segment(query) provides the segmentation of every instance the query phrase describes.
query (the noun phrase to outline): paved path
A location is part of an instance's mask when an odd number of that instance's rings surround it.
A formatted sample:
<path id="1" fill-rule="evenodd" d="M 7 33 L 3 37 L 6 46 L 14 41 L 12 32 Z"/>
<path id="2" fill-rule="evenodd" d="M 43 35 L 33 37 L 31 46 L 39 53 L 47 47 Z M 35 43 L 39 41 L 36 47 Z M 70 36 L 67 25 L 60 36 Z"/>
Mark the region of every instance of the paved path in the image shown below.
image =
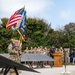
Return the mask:
<path id="1" fill-rule="evenodd" d="M 65 66 L 61 67 L 57 67 L 49 68 L 51 67 L 41 68 L 36 69 L 34 70 L 41 72 L 39 73 L 30 72 L 26 71 L 21 71 L 23 72 L 19 74 L 22 75 L 64 75 L 61 73 L 65 71 Z M 68 75 L 75 75 L 75 65 L 68 65 L 70 66 L 66 66 L 66 72 L 70 72 L 70 74 Z"/>

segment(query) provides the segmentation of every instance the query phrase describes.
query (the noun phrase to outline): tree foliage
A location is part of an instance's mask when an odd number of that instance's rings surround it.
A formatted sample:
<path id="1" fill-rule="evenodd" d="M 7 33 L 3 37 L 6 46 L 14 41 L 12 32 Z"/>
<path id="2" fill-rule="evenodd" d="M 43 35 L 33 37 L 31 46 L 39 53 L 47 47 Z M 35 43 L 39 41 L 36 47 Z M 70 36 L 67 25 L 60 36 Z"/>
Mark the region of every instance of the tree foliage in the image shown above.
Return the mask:
<path id="1" fill-rule="evenodd" d="M 36 47 L 40 46 L 47 47 L 51 47 L 53 45 L 58 48 L 61 47 L 67 47 L 71 48 L 71 49 L 75 47 L 75 23 L 70 23 L 66 25 L 65 25 L 63 30 L 57 29 L 59 30 L 55 30 L 51 28 L 51 24 L 46 23 L 46 21 L 42 19 L 34 18 L 27 18 L 26 25 L 26 42 L 23 42 L 23 46 L 22 49 L 23 51 L 26 47 L 27 45 L 30 49 L 31 45 L 33 47 L 37 46 Z M 13 31 L 12 29 L 8 29 L 7 31 L 6 26 L 6 24 L 8 20 L 8 18 L 2 18 L 1 21 L 2 19 L 2 24 L 0 24 L 0 52 L 7 52 L 7 48 L 10 42 L 10 40 L 11 38 L 18 39 L 20 38 L 19 33 L 18 35 L 17 31 Z"/>

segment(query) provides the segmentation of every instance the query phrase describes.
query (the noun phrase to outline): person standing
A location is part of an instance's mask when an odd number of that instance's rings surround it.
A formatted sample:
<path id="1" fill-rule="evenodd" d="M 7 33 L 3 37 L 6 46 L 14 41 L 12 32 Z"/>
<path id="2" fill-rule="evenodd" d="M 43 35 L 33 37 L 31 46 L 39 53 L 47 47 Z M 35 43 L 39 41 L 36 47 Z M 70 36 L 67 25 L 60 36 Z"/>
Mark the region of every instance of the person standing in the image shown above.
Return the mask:
<path id="1" fill-rule="evenodd" d="M 8 47 L 8 52 L 10 55 L 10 59 L 20 63 L 20 60 L 22 52 L 21 53 L 22 43 L 21 44 L 20 40 L 17 40 L 11 39 L 10 43 Z"/>
<path id="2" fill-rule="evenodd" d="M 75 61 L 75 49 L 74 47 L 73 54 L 73 65 Z"/>
<path id="3" fill-rule="evenodd" d="M 10 59 L 16 62 L 20 63 L 21 61 L 21 57 L 22 51 L 21 53 L 22 43 L 21 44 L 20 40 L 11 39 L 10 42 L 9 46 L 8 47 L 8 52 L 10 56 L 9 59 Z M 15 72 L 14 71 L 12 68 L 10 71 L 10 74 Z"/>
<path id="4" fill-rule="evenodd" d="M 54 58 L 53 55 L 55 53 L 55 49 L 53 45 L 50 49 L 49 53 L 50 57 Z"/>
<path id="5" fill-rule="evenodd" d="M 54 59 L 54 58 L 53 54 L 55 53 L 55 47 L 53 45 L 50 49 L 49 54 L 50 57 Z M 53 67 L 54 63 L 55 62 L 50 62 L 50 66 Z"/>

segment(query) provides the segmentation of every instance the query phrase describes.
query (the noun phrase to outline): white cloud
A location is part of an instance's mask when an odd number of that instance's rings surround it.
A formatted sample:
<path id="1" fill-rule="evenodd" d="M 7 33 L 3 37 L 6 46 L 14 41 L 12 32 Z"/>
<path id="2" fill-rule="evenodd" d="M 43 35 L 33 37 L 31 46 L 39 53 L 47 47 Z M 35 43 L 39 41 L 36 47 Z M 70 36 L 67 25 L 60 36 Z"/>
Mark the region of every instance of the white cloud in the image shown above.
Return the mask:
<path id="1" fill-rule="evenodd" d="M 49 9 L 51 5 L 52 6 L 53 5 L 52 0 L 11 0 L 13 1 L 9 0 L 0 0 L 1 6 L 1 7 L 0 11 L 6 13 L 2 16 L 9 15 L 13 14 L 16 10 L 18 10 L 19 9 L 25 5 L 28 16 L 36 15 L 36 14 L 40 12 L 44 12 L 45 9 L 48 8 L 47 6 L 49 6 Z"/>
<path id="2" fill-rule="evenodd" d="M 38 1 L 34 2 L 36 1 L 34 1 L 26 4 L 26 9 L 28 13 L 29 16 L 33 15 L 31 14 L 36 14 L 43 11 L 46 7 L 46 1 L 44 0 L 45 1 L 40 0 Z"/>

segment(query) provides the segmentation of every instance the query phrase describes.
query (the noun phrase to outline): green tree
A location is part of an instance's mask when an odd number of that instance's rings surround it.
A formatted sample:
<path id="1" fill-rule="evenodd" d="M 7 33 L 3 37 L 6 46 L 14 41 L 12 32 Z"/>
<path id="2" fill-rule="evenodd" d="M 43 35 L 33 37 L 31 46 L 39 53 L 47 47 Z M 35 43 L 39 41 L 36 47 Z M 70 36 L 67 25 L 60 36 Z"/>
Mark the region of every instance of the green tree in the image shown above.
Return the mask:
<path id="1" fill-rule="evenodd" d="M 0 29 L 0 40 L 1 38 L 0 43 L 0 52 L 7 52 L 7 48 L 10 42 L 11 37 L 12 38 L 14 38 L 18 39 L 19 34 L 18 36 L 16 31 L 12 31 L 11 29 L 6 29 L 6 24 L 8 20 L 8 18 L 2 18 L 1 21 L 2 19 L 2 23 Z M 16 36 L 17 36 L 17 37 L 16 38 Z"/>
<path id="2" fill-rule="evenodd" d="M 60 30 L 62 29 L 55 30 L 51 28 L 51 24 L 48 24 L 45 20 L 36 18 L 27 18 L 26 25 L 26 42 L 23 42 L 23 46 L 22 49 L 23 51 L 26 47 L 27 45 L 30 49 L 31 45 L 33 47 L 37 46 L 35 47 L 41 46 L 46 47 L 44 46 L 49 47 L 51 47 L 53 44 L 54 46 L 59 48 L 60 46 L 64 48 L 64 47 L 68 47 L 71 48 L 71 49 L 75 47 L 75 23 L 70 23 L 64 26 L 64 29 Z M 20 38 L 20 35 L 16 32 L 18 31 L 14 31 L 11 29 L 6 29 L 6 24 L 8 20 L 8 18 L 2 18 L 1 21 L 2 19 L 2 24 L 0 24 L 0 40 L 1 38 L 0 43 L 0 52 L 7 52 L 7 48 L 10 42 L 10 40 L 11 38 L 18 39 Z"/>
<path id="3" fill-rule="evenodd" d="M 47 32 L 48 28 L 47 29 L 48 24 L 42 19 L 41 20 L 36 18 L 31 19 L 33 18 L 28 18 L 27 21 L 27 36 L 26 34 L 27 38 L 27 44 L 34 47 L 34 46 L 38 47 L 37 46 L 45 45 L 45 41 L 46 43 L 45 38 L 45 33 Z"/>

